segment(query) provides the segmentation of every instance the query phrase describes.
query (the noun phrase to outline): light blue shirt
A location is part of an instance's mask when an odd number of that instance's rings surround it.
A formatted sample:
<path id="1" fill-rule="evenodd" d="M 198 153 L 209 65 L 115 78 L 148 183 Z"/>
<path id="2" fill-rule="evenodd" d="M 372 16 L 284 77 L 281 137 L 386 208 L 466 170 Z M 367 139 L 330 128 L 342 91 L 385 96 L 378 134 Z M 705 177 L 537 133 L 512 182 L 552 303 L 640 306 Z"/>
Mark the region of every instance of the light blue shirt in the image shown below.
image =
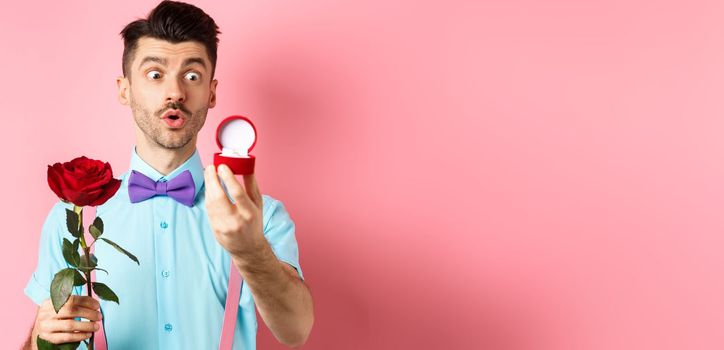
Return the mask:
<path id="1" fill-rule="evenodd" d="M 104 221 L 104 237 L 110 239 L 136 256 L 140 262 L 140 266 L 101 240 L 94 245 L 99 267 L 109 272 L 96 271 L 95 280 L 106 284 L 119 296 L 120 304 L 100 300 L 109 350 L 204 349 L 217 349 L 219 344 L 227 292 L 230 264 L 230 256 L 217 241 L 210 227 L 205 207 L 204 168 L 197 150 L 187 161 L 167 176 L 162 175 L 139 157 L 133 147 L 130 169 L 119 177 L 123 181 L 117 193 L 103 205 L 97 207 L 97 213 Z M 60 201 L 53 206 L 42 228 L 37 267 L 23 292 L 38 305 L 50 297 L 49 288 L 55 273 L 69 266 L 64 260 L 61 250 L 63 237 L 73 240 L 65 225 L 65 208 L 73 209 L 71 204 Z M 282 203 L 267 195 L 263 195 L 263 232 L 277 258 L 293 266 L 303 278 L 300 266 L 294 224 Z M 188 207 L 167 196 L 157 196 L 138 203 L 131 203 L 128 194 L 128 178 L 131 170 L 139 171 L 155 181 L 170 180 L 185 170 L 191 171 L 196 187 L 195 205 Z M 235 331 L 233 349 L 256 349 L 257 322 L 254 302 L 248 285 L 243 282 Z M 73 294 L 86 295 L 83 287 L 75 287 Z"/>

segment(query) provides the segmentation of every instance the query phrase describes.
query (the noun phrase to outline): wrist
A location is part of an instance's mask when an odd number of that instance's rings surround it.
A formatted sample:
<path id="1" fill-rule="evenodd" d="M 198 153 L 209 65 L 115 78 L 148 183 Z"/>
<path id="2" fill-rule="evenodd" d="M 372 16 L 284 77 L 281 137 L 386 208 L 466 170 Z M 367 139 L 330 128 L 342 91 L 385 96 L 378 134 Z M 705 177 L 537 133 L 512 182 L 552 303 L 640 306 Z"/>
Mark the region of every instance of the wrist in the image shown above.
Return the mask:
<path id="1" fill-rule="evenodd" d="M 259 273 L 263 273 L 264 271 L 268 271 L 268 266 L 276 261 L 276 257 L 266 240 L 262 240 L 264 241 L 247 251 L 239 253 L 231 253 L 231 258 L 234 264 L 243 275 Z"/>

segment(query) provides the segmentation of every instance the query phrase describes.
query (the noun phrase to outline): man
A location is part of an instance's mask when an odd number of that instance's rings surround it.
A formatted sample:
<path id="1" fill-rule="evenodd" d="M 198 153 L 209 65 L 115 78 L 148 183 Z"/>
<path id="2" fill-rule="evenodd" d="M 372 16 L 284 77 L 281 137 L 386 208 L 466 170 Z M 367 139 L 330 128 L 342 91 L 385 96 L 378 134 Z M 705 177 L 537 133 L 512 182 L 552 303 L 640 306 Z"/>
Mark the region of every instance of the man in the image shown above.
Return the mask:
<path id="1" fill-rule="evenodd" d="M 294 347 L 306 342 L 314 320 L 312 297 L 302 278 L 293 223 L 281 202 L 260 193 L 254 175 L 246 176 L 240 184 L 226 166 L 203 168 L 196 148 L 197 134 L 204 124 L 208 109 L 215 106 L 217 81 L 214 77 L 219 31 L 213 19 L 196 6 L 165 0 L 149 13 L 148 17 L 128 24 L 121 33 L 124 39 L 123 76 L 117 79 L 119 101 L 131 108 L 136 127 L 136 144 L 132 152 L 130 169 L 120 177 L 122 184 L 115 196 L 97 208 L 97 215 L 103 218 L 105 225 L 104 235 L 136 255 L 141 263 L 137 265 L 101 242 L 95 246 L 95 255 L 108 274 L 98 273 L 95 278 L 112 288 L 120 298 L 120 305 L 73 294 L 57 315 L 49 299 L 49 287 L 54 274 L 66 266 L 59 242 L 67 236 L 64 213 L 69 204 L 58 202 L 52 209 L 43 226 L 37 267 L 24 291 L 40 307 L 27 345 L 34 349 L 36 335 L 55 344 L 89 339 L 103 321 L 109 349 L 211 349 L 219 346 L 230 268 L 237 268 L 243 279 L 234 339 L 234 349 L 254 349 L 256 345 L 255 305 L 267 326 L 281 343 Z M 193 203 L 189 206 L 163 194 L 132 203 L 127 189 L 133 169 L 157 182 L 172 181 L 179 174 L 191 172 L 195 189 Z"/>

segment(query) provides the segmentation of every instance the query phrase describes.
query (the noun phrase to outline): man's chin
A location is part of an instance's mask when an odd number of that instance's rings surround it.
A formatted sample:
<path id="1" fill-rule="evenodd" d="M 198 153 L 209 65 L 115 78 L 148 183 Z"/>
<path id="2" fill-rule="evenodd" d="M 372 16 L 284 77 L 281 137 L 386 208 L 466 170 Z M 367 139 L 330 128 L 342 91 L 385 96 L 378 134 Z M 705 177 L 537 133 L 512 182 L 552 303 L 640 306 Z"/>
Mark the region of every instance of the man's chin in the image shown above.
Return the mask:
<path id="1" fill-rule="evenodd" d="M 164 140 L 162 141 L 156 140 L 156 143 L 163 148 L 173 150 L 180 149 L 188 145 L 191 140 L 191 138 L 187 139 L 189 140 Z"/>

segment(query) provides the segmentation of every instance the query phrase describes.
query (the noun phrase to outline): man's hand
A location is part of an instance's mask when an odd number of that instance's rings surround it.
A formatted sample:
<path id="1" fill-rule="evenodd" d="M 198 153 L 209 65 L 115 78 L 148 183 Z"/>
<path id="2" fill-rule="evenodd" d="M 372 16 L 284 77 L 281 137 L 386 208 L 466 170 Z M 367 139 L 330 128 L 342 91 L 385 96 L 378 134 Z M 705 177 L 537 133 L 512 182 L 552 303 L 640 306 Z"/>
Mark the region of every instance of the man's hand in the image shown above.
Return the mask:
<path id="1" fill-rule="evenodd" d="M 297 347 L 305 343 L 309 335 L 314 321 L 312 297 L 308 289 L 298 275 L 294 268 L 278 260 L 263 233 L 263 200 L 257 185 L 254 175 L 244 175 L 244 187 L 239 183 L 227 165 L 219 165 L 219 173 L 234 203 L 230 201 L 220 184 L 215 167 L 210 165 L 205 169 L 206 205 L 211 227 L 217 240 L 230 254 L 234 264 L 251 290 L 252 295 L 261 316 L 274 335 L 281 343 L 291 347 Z"/>
<path id="2" fill-rule="evenodd" d="M 87 340 L 93 334 L 91 333 L 101 328 L 99 322 L 101 320 L 100 305 L 98 301 L 88 296 L 82 296 L 72 295 L 58 313 L 55 312 L 53 305 L 50 299 L 45 300 L 39 307 L 31 340 L 33 344 L 33 349 L 36 349 L 35 338 L 38 334 L 43 339 L 53 344 L 57 344 Z M 78 317 L 87 319 L 91 321 L 77 321 L 73 319 Z"/>
<path id="3" fill-rule="evenodd" d="M 263 201 L 254 175 L 244 175 L 244 187 L 239 183 L 230 169 L 225 165 L 220 165 L 218 173 L 225 185 L 234 203 L 231 202 L 225 193 L 219 181 L 215 166 L 206 166 L 204 174 L 206 190 L 206 207 L 211 228 L 217 240 L 232 256 L 240 259 L 258 253 L 260 247 L 267 243 L 263 233 L 263 219 L 262 215 Z"/>

